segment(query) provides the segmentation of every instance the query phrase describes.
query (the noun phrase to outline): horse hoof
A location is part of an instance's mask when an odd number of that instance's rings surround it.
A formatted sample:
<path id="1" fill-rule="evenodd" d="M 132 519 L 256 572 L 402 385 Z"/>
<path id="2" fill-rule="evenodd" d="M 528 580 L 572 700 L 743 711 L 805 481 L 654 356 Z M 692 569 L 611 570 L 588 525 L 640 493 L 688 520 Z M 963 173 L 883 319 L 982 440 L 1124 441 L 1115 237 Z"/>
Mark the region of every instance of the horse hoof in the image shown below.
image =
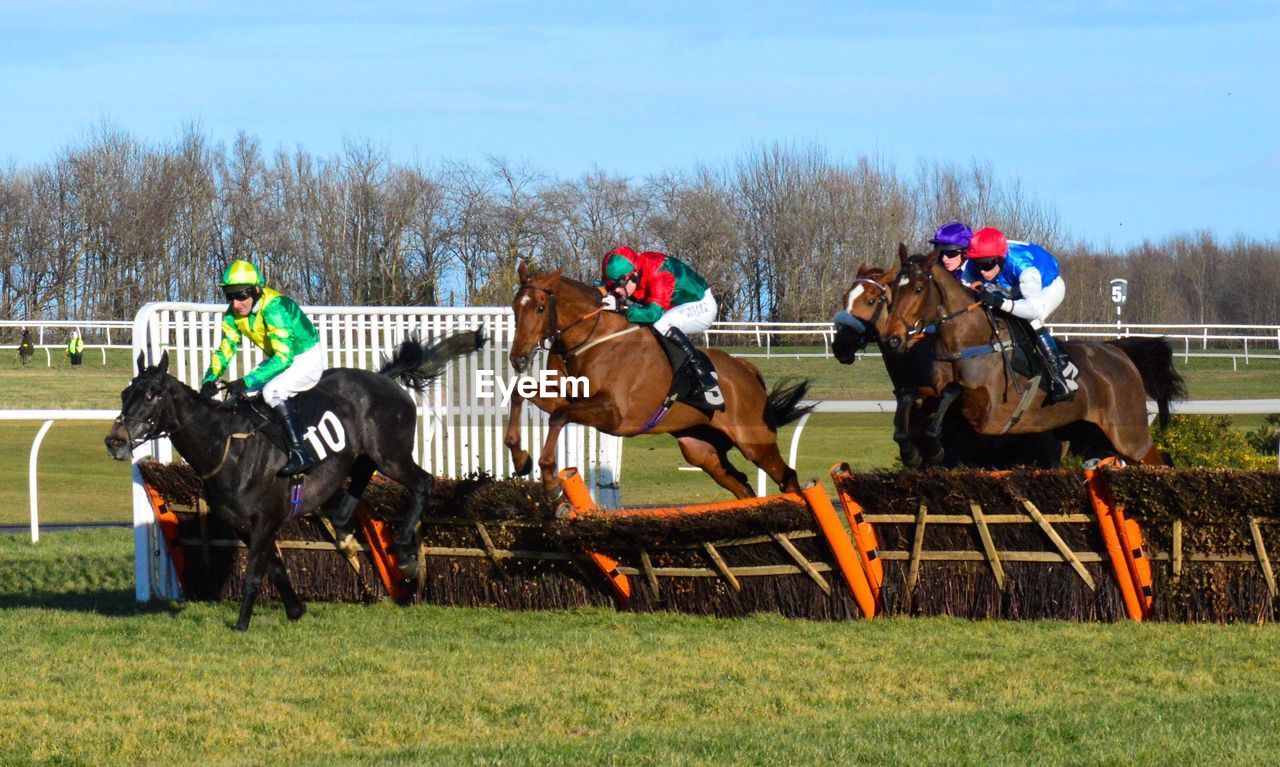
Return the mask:
<path id="1" fill-rule="evenodd" d="M 397 564 L 404 581 L 412 581 L 416 579 L 418 574 L 418 561 L 415 553 L 411 554 L 407 554 L 400 552 L 396 552 L 395 555 Z"/>
<path id="2" fill-rule="evenodd" d="M 302 618 L 306 614 L 307 609 L 305 604 L 300 604 L 296 609 L 292 610 L 286 609 L 286 615 L 288 620 L 292 621 L 296 621 Z"/>
<path id="3" fill-rule="evenodd" d="M 232 630 L 238 632 L 247 632 L 248 626 L 247 624 L 243 624 L 237 623 Z"/>
<path id="4" fill-rule="evenodd" d="M 917 469 L 923 467 L 924 461 L 920 453 L 914 449 L 909 450 L 904 450 L 900 451 L 900 459 L 906 468 Z"/>
<path id="5" fill-rule="evenodd" d="M 532 473 L 533 463 L 532 457 L 530 455 L 526 455 L 523 462 L 517 461 L 515 467 L 514 474 L 521 477 L 528 476 Z"/>

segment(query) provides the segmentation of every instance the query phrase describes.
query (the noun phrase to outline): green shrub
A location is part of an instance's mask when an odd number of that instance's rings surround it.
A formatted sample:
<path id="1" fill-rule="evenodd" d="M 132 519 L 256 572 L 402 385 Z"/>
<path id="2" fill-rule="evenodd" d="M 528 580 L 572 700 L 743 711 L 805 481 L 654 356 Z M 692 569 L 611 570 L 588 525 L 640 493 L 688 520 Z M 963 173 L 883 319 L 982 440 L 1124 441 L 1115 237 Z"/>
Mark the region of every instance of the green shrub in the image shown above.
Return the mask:
<path id="1" fill-rule="evenodd" d="M 1275 459 L 1258 453 L 1244 433 L 1232 429 L 1230 418 L 1224 415 L 1174 415 L 1167 429 L 1155 429 L 1154 436 L 1156 445 L 1169 455 L 1175 467 L 1237 468 L 1242 469 L 1275 469 Z"/>
<path id="2" fill-rule="evenodd" d="M 1246 433 L 1246 439 L 1256 452 L 1266 456 L 1274 456 L 1280 443 L 1280 414 L 1271 414 L 1266 416 L 1263 424 L 1259 428 Z"/>

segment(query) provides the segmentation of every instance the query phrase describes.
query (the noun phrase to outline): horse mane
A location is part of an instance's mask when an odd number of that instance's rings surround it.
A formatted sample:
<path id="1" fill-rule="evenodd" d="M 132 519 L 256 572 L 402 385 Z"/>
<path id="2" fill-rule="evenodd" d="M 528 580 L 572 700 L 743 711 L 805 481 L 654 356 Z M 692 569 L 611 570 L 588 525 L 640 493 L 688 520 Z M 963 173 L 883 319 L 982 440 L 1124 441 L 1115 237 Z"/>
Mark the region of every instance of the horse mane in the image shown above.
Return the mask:
<path id="1" fill-rule="evenodd" d="M 564 275 L 560 268 L 552 271 L 530 274 L 520 287 L 536 287 L 558 294 L 562 300 L 577 300 L 588 306 L 593 307 L 597 305 L 600 299 L 601 295 L 596 287 Z"/>

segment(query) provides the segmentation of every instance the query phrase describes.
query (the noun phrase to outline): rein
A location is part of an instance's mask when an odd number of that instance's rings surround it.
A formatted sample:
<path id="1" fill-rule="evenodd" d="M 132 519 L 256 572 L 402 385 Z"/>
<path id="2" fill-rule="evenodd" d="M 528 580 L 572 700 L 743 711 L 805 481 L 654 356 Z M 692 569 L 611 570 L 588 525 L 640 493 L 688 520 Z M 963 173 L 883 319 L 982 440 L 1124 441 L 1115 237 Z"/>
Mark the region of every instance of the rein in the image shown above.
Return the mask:
<path id="1" fill-rule="evenodd" d="M 930 323 L 924 324 L 928 312 L 923 312 L 921 316 L 908 331 L 907 335 L 910 340 L 918 340 L 928 335 L 936 332 L 938 326 L 961 317 L 983 306 L 981 302 L 975 301 L 962 309 L 949 313 L 942 313 Z M 928 277 L 932 288 L 930 298 L 937 297 L 936 303 L 946 308 L 942 301 L 942 289 L 935 280 L 931 270 Z M 984 347 L 970 347 L 977 349 L 988 348 Z M 966 356 L 976 356 L 976 354 L 968 354 Z M 997 348 L 991 351 L 999 351 Z"/>
<path id="2" fill-rule="evenodd" d="M 526 290 L 537 291 L 549 296 L 550 317 L 548 323 L 551 329 L 541 338 L 539 342 L 548 342 L 546 348 L 549 354 L 561 354 L 570 364 L 574 357 L 599 344 L 640 328 L 634 325 L 625 329 L 594 340 L 592 338 L 599 326 L 605 311 L 603 307 L 587 312 L 567 325 L 563 328 L 558 328 L 558 309 L 557 294 L 553 291 L 533 285 L 524 285 L 517 291 L 517 295 Z M 563 334 L 579 324 L 594 317 L 595 321 L 585 338 L 579 343 L 571 347 L 566 347 L 562 339 Z"/>

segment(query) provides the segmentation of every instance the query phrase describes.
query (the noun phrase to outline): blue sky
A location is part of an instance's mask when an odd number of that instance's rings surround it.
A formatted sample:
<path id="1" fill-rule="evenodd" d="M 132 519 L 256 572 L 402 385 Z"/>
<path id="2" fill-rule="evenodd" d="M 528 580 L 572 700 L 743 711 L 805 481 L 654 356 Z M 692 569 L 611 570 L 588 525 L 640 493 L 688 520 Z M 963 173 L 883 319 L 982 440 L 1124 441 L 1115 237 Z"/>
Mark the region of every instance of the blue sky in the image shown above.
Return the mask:
<path id="1" fill-rule="evenodd" d="M 965 3 L 609 3 L 605 2 L 297 3 L 0 3 L 0 161 L 21 165 L 46 162 L 106 120 L 145 142 L 171 141 L 191 122 L 221 142 L 244 130 L 270 148 L 300 146 L 320 155 L 338 152 L 345 139 L 368 140 L 400 160 L 481 159 L 488 153 L 518 160 L 566 179 L 595 168 L 638 178 L 650 173 L 726 162 L 766 142 L 817 143 L 838 159 L 874 153 L 909 174 L 921 160 L 988 163 L 1001 178 L 1018 177 L 1027 193 L 1055 206 L 1068 233 L 1098 245 L 1122 246 L 1196 229 L 1277 240 L 1280 231 L 1280 2 L 1011 2 L 978 0 Z"/>

